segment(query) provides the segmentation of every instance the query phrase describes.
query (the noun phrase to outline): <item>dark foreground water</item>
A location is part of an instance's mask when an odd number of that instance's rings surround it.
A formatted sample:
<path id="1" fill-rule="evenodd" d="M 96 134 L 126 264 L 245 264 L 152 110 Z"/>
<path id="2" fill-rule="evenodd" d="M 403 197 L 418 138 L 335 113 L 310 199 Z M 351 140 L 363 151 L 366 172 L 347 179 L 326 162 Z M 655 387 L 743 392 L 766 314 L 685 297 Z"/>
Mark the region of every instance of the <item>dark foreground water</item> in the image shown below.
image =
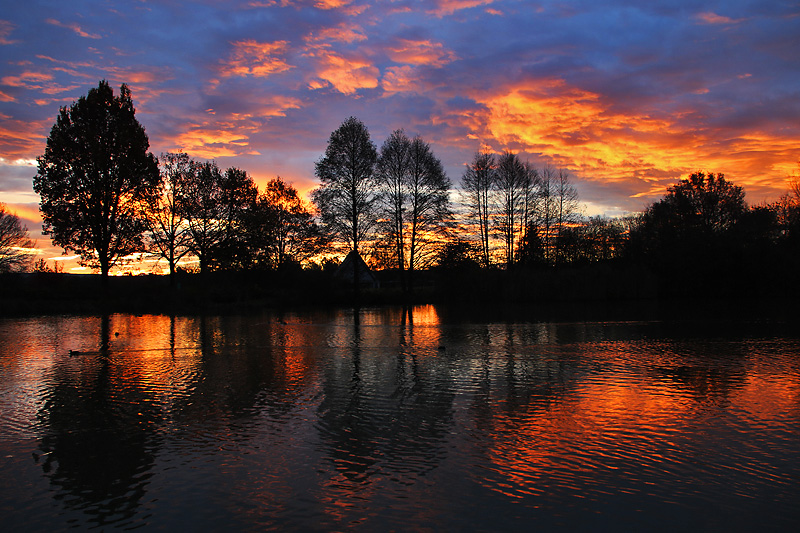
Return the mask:
<path id="1" fill-rule="evenodd" d="M 407 313 L 395 308 L 236 317 L 171 317 L 167 316 L 51 317 L 0 320 L 0 530 L 129 529 L 200 531 L 329 530 L 545 530 L 561 528 L 588 530 L 791 530 L 800 522 L 800 342 L 789 326 L 748 321 L 704 323 L 686 321 L 551 323 L 466 318 L 428 305 Z"/>

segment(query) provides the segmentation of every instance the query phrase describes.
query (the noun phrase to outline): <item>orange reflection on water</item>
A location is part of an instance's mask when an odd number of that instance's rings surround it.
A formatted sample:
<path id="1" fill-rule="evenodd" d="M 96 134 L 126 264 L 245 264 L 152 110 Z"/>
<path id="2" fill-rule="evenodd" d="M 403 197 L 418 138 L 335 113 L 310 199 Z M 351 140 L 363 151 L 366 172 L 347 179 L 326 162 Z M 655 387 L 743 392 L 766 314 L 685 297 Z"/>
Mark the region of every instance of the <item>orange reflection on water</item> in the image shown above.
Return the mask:
<path id="1" fill-rule="evenodd" d="M 622 377 L 618 374 L 583 377 L 571 390 L 554 393 L 549 399 L 536 398 L 531 402 L 504 413 L 493 420 L 487 440 L 491 444 L 485 452 L 497 475 L 483 482 L 486 486 L 505 495 L 516 498 L 544 494 L 553 486 L 577 489 L 580 484 L 592 483 L 598 472 L 619 469 L 638 462 L 645 469 L 665 468 L 672 455 L 680 452 L 675 438 L 684 423 L 697 415 L 690 392 L 669 384 L 653 385 L 643 380 Z"/>
<path id="2" fill-rule="evenodd" d="M 109 359 L 111 363 L 109 377 L 112 383 L 116 383 L 121 391 L 132 385 L 153 393 L 161 392 L 181 396 L 192 390 L 203 369 L 202 353 L 195 341 L 198 325 L 196 319 L 184 317 L 173 317 L 157 315 L 114 315 L 109 318 L 108 335 Z"/>
<path id="3" fill-rule="evenodd" d="M 748 375 L 742 388 L 736 391 L 730 398 L 731 407 L 740 412 L 746 413 L 748 419 L 760 424 L 768 424 L 777 419 L 796 416 L 800 408 L 800 379 L 787 379 L 785 375 L 779 375 L 767 371 L 759 372 Z"/>
<path id="4" fill-rule="evenodd" d="M 413 323 L 416 325 L 435 326 L 440 325 L 440 319 L 436 307 L 433 305 L 419 305 L 421 306 L 416 306 L 411 309 Z"/>

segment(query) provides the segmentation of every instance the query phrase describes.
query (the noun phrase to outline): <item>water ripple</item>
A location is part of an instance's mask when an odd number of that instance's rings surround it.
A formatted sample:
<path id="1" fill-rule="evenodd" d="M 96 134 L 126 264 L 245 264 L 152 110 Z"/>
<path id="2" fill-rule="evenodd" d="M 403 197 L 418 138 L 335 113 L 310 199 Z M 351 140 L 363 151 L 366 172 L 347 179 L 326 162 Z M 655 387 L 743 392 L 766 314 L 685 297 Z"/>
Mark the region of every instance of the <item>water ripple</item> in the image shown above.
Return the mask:
<path id="1" fill-rule="evenodd" d="M 719 335 L 703 335 L 658 323 L 505 323 L 443 322 L 435 307 L 427 306 L 410 313 L 406 310 L 327 311 L 246 317 L 172 317 L 156 316 L 66 317 L 0 321 L 0 458 L 4 458 L 0 498 L 12 513 L 2 519 L 4 529 L 132 528 L 228 530 L 307 529 L 524 529 L 534 522 L 546 528 L 599 529 L 674 529 L 690 523 L 710 529 L 747 529 L 766 513 L 778 530 L 800 520 L 800 347 L 794 336 Z"/>

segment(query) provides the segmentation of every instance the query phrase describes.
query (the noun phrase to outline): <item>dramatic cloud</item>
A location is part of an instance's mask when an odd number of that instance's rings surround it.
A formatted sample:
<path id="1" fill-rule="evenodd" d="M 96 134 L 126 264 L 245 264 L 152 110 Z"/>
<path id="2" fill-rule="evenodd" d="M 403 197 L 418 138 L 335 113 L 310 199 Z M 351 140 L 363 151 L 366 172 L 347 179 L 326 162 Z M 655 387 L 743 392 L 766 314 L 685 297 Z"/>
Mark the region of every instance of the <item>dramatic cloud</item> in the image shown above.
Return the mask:
<path id="1" fill-rule="evenodd" d="M 22 206 L 36 205 L 30 181 L 59 108 L 72 103 L 103 79 L 131 87 L 139 121 L 146 127 L 153 153 L 182 149 L 198 160 L 216 159 L 221 166 L 245 168 L 261 185 L 278 174 L 306 192 L 316 186 L 314 168 L 332 131 L 351 114 L 365 122 L 378 146 L 396 127 L 429 141 L 456 185 L 474 151 L 485 145 L 496 151 L 512 149 L 536 165 L 550 165 L 570 170 L 589 212 L 617 214 L 640 209 L 661 195 L 669 184 L 697 169 L 721 172 L 745 188 L 752 203 L 773 200 L 786 190 L 788 175 L 797 174 L 800 151 L 800 8 L 797 4 L 732 1 L 701 6 L 687 0 L 636 4 L 624 0 L 586 1 L 458 0 L 368 2 L 364 0 L 231 0 L 227 2 L 54 2 L 43 15 L 35 4 L 6 2 L 0 25 L 0 201 Z"/>
<path id="2" fill-rule="evenodd" d="M 373 89 L 377 87 L 380 73 L 379 69 L 366 59 L 355 56 L 345 57 L 330 51 L 321 51 L 314 54 L 319 60 L 319 69 L 315 74 L 315 79 L 310 82 L 309 87 L 313 89 L 319 89 L 329 86 L 344 94 L 351 95 L 360 89 Z"/>
<path id="3" fill-rule="evenodd" d="M 265 42 L 259 42 L 252 40 L 233 42 L 234 51 L 229 61 L 221 67 L 222 76 L 242 76 L 265 77 L 288 70 L 293 67 L 277 56 L 284 54 L 288 46 L 287 41 Z"/>

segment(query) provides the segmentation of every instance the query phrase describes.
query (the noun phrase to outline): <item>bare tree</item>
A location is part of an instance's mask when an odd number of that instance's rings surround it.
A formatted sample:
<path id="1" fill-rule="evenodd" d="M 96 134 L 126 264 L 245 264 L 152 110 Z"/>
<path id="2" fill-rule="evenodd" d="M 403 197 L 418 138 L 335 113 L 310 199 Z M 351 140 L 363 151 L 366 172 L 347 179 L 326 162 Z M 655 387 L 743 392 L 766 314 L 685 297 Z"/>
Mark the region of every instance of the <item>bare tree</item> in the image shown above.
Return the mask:
<path id="1" fill-rule="evenodd" d="M 449 191 L 451 183 L 444 170 L 441 162 L 433 153 L 429 145 L 418 136 L 413 139 L 410 148 L 410 171 L 408 177 L 408 191 L 409 207 L 407 211 L 407 220 L 410 227 L 409 258 L 410 286 L 413 287 L 413 272 L 430 264 L 434 259 L 437 240 L 445 229 L 451 213 L 449 205 Z"/>
<path id="2" fill-rule="evenodd" d="M 407 204 L 409 189 L 409 175 L 411 167 L 411 141 L 401 128 L 393 132 L 382 145 L 377 163 L 376 175 L 381 191 L 381 217 L 385 220 L 384 224 L 386 237 L 390 240 L 391 259 L 389 263 L 399 269 L 403 293 L 407 290 L 406 283 L 405 224 Z"/>
<path id="3" fill-rule="evenodd" d="M 490 247 L 491 200 L 492 192 L 496 176 L 496 168 L 494 155 L 485 150 L 475 154 L 472 161 L 467 167 L 462 178 L 462 187 L 465 195 L 470 217 L 477 222 L 480 245 L 480 253 L 481 263 L 484 268 L 488 268 L 491 264 Z"/>
<path id="4" fill-rule="evenodd" d="M 525 237 L 535 217 L 536 202 L 538 189 L 540 184 L 540 177 L 539 172 L 529 161 L 524 162 L 525 176 L 523 182 L 523 192 L 524 204 L 522 218 L 522 233 L 520 239 L 526 238 Z"/>
<path id="5" fill-rule="evenodd" d="M 542 259 L 547 263 L 553 262 L 554 235 L 556 231 L 557 209 L 557 200 L 556 172 L 552 167 L 546 166 L 539 172 L 539 182 L 537 186 L 533 220 L 531 224 L 536 227 L 538 237 L 542 251 Z"/>
<path id="6" fill-rule="evenodd" d="M 497 226 L 502 238 L 504 246 L 504 257 L 507 269 L 513 268 L 515 254 L 515 247 L 522 235 L 523 231 L 530 190 L 530 176 L 527 168 L 520 160 L 516 154 L 506 151 L 497 160 L 495 187 L 498 193 L 499 207 L 497 222 Z"/>
<path id="7" fill-rule="evenodd" d="M 196 163 L 185 153 L 165 153 L 159 157 L 160 179 L 158 185 L 143 201 L 143 216 L 149 232 L 149 249 L 168 261 L 170 282 L 173 283 L 177 263 L 190 251 L 191 237 L 184 219 L 181 215 L 178 203 L 196 167 Z"/>
<path id="8" fill-rule="evenodd" d="M 558 235 L 556 239 L 555 261 L 557 265 L 560 260 L 560 252 L 559 237 L 566 227 L 578 221 L 580 215 L 577 189 L 571 184 L 569 173 L 563 169 L 559 169 L 556 175 L 555 186 L 555 200 L 556 228 Z"/>
<path id="9" fill-rule="evenodd" d="M 382 189 L 381 194 L 383 210 L 382 217 L 386 220 L 387 236 L 392 244 L 392 264 L 400 270 L 401 284 L 404 292 L 413 287 L 413 272 L 428 265 L 434 259 L 436 242 L 446 225 L 446 221 L 450 214 L 449 205 L 449 189 L 451 184 L 439 159 L 433 153 L 429 144 L 417 135 L 413 140 L 408 138 L 402 130 L 395 130 L 382 146 L 377 169 L 378 178 Z"/>
<path id="10" fill-rule="evenodd" d="M 14 214 L 8 212 L 5 204 L 0 203 L 0 272 L 10 272 L 24 269 L 30 261 L 30 252 L 34 245 L 33 241 L 29 238 L 27 228 L 22 225 L 19 218 Z"/>

